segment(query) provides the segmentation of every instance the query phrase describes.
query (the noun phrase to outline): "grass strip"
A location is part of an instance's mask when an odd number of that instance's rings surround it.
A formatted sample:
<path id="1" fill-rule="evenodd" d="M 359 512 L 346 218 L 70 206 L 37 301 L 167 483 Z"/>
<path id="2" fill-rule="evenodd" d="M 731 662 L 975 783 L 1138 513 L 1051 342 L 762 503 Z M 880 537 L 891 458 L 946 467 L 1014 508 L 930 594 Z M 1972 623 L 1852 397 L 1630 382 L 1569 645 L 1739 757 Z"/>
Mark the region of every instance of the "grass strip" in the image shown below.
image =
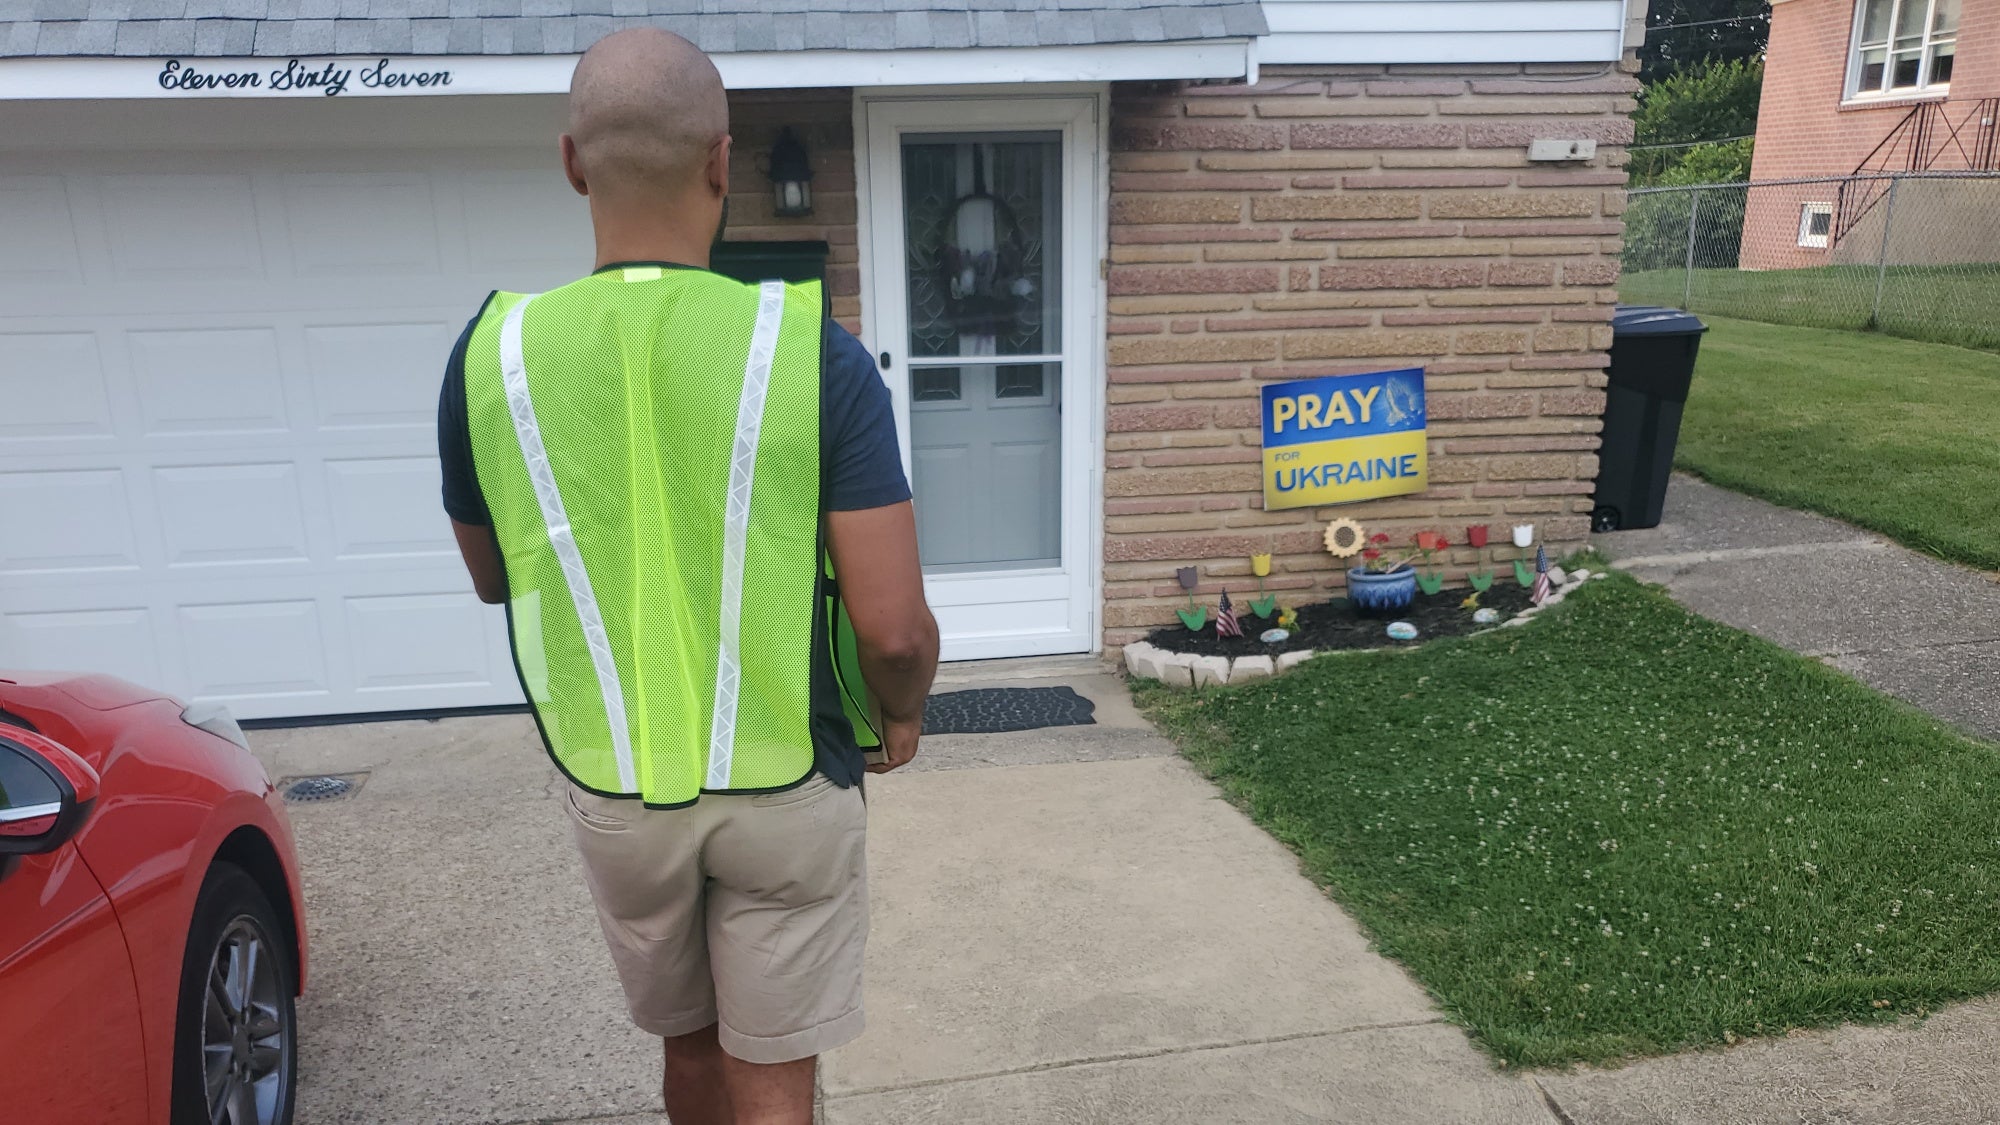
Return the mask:
<path id="1" fill-rule="evenodd" d="M 1659 1052 L 1840 1021 L 1885 1019 L 2000 988 L 2000 754 L 1829 668 L 1683 610 L 1662 592 L 1617 575 L 1589 584 L 1530 627 L 1432 643 L 1415 650 L 1323 656 L 1272 682 L 1194 693 L 1138 687 L 1143 707 L 1255 820 L 1302 856 L 1304 867 L 1487 1048 L 1509 1065 L 1542 1066 Z"/>

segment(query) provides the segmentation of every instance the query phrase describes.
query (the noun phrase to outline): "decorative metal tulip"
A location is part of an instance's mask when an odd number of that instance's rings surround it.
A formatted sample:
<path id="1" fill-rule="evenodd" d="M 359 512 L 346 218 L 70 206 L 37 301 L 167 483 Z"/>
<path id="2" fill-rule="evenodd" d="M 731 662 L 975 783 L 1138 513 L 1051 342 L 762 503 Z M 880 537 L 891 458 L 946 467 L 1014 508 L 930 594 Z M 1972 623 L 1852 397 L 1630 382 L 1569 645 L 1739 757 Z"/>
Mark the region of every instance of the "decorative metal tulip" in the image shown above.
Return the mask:
<path id="1" fill-rule="evenodd" d="M 1258 578 L 1259 596 L 1248 603 L 1254 615 L 1260 618 L 1269 618 L 1276 607 L 1276 597 L 1266 592 L 1263 579 L 1270 574 L 1272 555 L 1269 553 L 1253 554 L 1250 559 L 1253 574 Z"/>
<path id="2" fill-rule="evenodd" d="M 1193 592 L 1199 583 L 1198 567 L 1189 566 L 1176 569 L 1177 580 L 1189 598 L 1189 608 L 1176 610 L 1177 615 L 1191 632 L 1197 632 L 1207 624 L 1208 612 L 1206 608 L 1197 604 L 1194 599 Z"/>
<path id="3" fill-rule="evenodd" d="M 1415 534 L 1414 541 L 1417 549 L 1412 559 L 1419 565 L 1430 565 L 1437 562 L 1437 568 L 1428 573 L 1419 573 L 1417 580 L 1419 587 L 1428 595 L 1435 595 L 1441 592 L 1444 582 L 1444 573 L 1442 565 L 1436 557 L 1450 547 L 1448 540 L 1441 534 L 1429 531 L 1420 531 Z"/>

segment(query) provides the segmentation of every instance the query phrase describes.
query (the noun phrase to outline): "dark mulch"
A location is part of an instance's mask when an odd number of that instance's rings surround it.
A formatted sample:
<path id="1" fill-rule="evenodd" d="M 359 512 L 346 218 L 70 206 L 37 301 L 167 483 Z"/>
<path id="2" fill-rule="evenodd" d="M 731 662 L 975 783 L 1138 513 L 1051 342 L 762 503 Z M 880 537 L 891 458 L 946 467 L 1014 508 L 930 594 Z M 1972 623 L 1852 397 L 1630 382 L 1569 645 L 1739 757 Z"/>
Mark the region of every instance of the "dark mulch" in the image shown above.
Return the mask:
<path id="1" fill-rule="evenodd" d="M 1415 646 L 1435 637 L 1463 635 L 1488 627 L 1473 622 L 1473 611 L 1462 608 L 1461 601 L 1472 592 L 1469 588 L 1447 589 L 1429 596 L 1420 589 L 1410 607 L 1392 614 L 1376 616 L 1358 614 L 1345 598 L 1298 607 L 1298 623 L 1287 640 L 1271 645 L 1257 639 L 1262 632 L 1275 626 L 1275 619 L 1262 619 L 1250 614 L 1246 602 L 1255 594 L 1254 587 L 1242 596 L 1231 594 L 1243 628 L 1243 637 L 1218 637 L 1215 630 L 1214 605 L 1210 603 L 1210 621 L 1196 634 L 1177 624 L 1155 630 L 1145 639 L 1159 648 L 1177 652 L 1229 656 L 1275 654 L 1303 649 L 1328 650 Z M 1498 609 L 1503 621 L 1529 606 L 1528 592 L 1509 574 L 1499 576 L 1480 598 L 1480 606 Z M 1395 641 L 1384 631 L 1389 621 L 1408 621 L 1419 630 L 1415 641 Z"/>

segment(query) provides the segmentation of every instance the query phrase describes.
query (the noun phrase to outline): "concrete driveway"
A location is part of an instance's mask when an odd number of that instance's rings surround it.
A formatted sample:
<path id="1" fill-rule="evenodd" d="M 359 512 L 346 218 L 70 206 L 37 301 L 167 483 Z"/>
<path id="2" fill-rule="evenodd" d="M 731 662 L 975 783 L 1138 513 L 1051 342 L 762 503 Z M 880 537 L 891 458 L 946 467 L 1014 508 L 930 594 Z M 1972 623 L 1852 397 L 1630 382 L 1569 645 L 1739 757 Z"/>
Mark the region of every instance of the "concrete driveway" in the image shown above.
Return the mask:
<path id="1" fill-rule="evenodd" d="M 1098 702 L 1099 726 L 929 740 L 919 766 L 872 785 L 869 1031 L 823 1066 L 823 1119 L 831 1123 L 1242 1123 L 1437 1121 L 1550 1125 L 1558 1122 L 1531 1081 L 1494 1071 L 1398 968 L 1371 952 L 1352 922 L 1299 874 L 1292 856 L 1215 795 L 1133 714 L 1121 683 L 1090 664 L 1031 662 L 955 670 L 941 687 L 1068 682 Z M 310 910 L 314 970 L 303 1008 L 299 1125 L 346 1123 L 659 1122 L 657 1043 L 628 1025 L 557 803 L 558 784 L 525 717 L 508 716 L 254 732 L 253 741 L 279 774 L 368 772 L 357 796 L 294 810 Z"/>

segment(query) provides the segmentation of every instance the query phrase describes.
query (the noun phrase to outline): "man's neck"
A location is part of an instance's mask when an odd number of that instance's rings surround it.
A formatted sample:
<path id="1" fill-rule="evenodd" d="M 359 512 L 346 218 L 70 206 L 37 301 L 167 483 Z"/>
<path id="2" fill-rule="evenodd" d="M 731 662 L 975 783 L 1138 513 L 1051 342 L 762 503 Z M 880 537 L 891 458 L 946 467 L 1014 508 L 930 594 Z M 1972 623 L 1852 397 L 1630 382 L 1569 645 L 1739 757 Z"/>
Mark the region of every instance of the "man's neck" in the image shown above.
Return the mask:
<path id="1" fill-rule="evenodd" d="M 592 206 L 597 268 L 620 262 L 657 261 L 704 268 L 709 266 L 713 229 L 698 231 L 689 229 L 690 224 L 671 220 L 658 209 L 635 215 Z"/>

